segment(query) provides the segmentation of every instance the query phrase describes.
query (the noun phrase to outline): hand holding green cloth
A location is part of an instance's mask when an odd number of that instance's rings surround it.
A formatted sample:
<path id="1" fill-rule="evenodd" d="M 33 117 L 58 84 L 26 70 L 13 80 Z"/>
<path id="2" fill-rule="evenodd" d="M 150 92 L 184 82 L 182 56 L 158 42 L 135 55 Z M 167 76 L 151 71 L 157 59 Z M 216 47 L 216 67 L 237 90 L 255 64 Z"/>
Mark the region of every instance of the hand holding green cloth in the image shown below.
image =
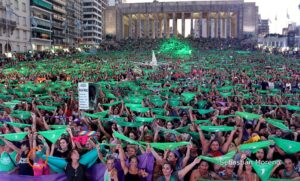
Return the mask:
<path id="1" fill-rule="evenodd" d="M 202 159 L 215 164 L 219 165 L 223 167 L 225 167 L 228 162 L 233 158 L 236 153 L 236 151 L 232 151 L 230 152 L 229 152 L 226 154 L 222 156 L 216 157 L 209 157 L 201 155 L 202 156 L 198 156 L 198 158 Z"/>
<path id="2" fill-rule="evenodd" d="M 261 163 L 256 161 L 250 160 L 252 159 L 247 158 L 248 162 L 249 160 L 253 168 L 262 181 L 268 181 L 271 174 L 271 172 L 275 166 L 279 161 L 280 160 L 272 161 L 268 162 L 270 163 Z"/>
<path id="3" fill-rule="evenodd" d="M 266 123 L 267 122 L 272 125 L 284 131 L 288 131 L 291 132 L 291 130 L 289 130 L 289 128 L 282 123 L 280 122 L 274 121 L 270 119 L 266 119 Z"/>
<path id="4" fill-rule="evenodd" d="M 31 112 L 27 111 L 15 110 L 11 113 L 11 117 L 13 117 L 23 120 L 29 119 L 31 116 Z"/>
<path id="5" fill-rule="evenodd" d="M 153 149 L 154 148 L 165 151 L 165 150 L 169 150 L 172 151 L 179 147 L 184 146 L 191 144 L 190 142 L 165 142 L 163 143 L 150 143 L 150 145 Z"/>
<path id="6" fill-rule="evenodd" d="M 67 125 L 49 125 L 51 129 L 66 129 L 67 127 Z"/>
<path id="7" fill-rule="evenodd" d="M 274 144 L 274 142 L 269 140 L 265 141 L 263 141 L 251 143 L 244 144 L 240 145 L 239 150 L 255 150 L 267 147 L 273 144 Z"/>
<path id="8" fill-rule="evenodd" d="M 5 122 L 9 125 L 11 125 L 11 126 L 20 128 L 31 127 L 31 125 L 29 124 L 18 123 L 10 122 Z"/>
<path id="9" fill-rule="evenodd" d="M 137 117 L 134 119 L 138 122 L 145 122 L 149 123 L 154 122 L 152 121 L 156 118 L 148 117 Z"/>
<path id="10" fill-rule="evenodd" d="M 214 109 L 198 109 L 199 114 L 203 115 L 216 111 Z"/>
<path id="11" fill-rule="evenodd" d="M 10 141 L 19 141 L 23 140 L 28 133 L 29 132 L 20 132 L 18 133 L 14 133 L 4 134 L 0 134 L 0 136 L 1 136 Z"/>
<path id="12" fill-rule="evenodd" d="M 143 126 L 143 122 L 129 122 L 123 121 L 119 121 L 118 120 L 117 125 L 125 127 L 139 127 Z"/>
<path id="13" fill-rule="evenodd" d="M 205 131 L 212 132 L 222 132 L 231 131 L 235 129 L 235 127 L 227 126 L 200 126 L 200 129 Z"/>
<path id="14" fill-rule="evenodd" d="M 37 107 L 37 108 L 42 110 L 49 111 L 54 111 L 58 108 L 54 106 L 49 106 L 39 105 L 35 107 Z"/>
<path id="15" fill-rule="evenodd" d="M 299 152 L 300 152 L 300 142 L 293 141 L 279 138 L 273 137 L 270 136 L 269 139 L 274 140 L 276 145 L 282 149 L 282 150 L 288 154 L 293 154 Z"/>
<path id="16" fill-rule="evenodd" d="M 256 114 L 245 112 L 241 112 L 237 111 L 236 114 L 236 115 L 249 120 L 258 119 L 262 116 L 258 114 Z"/>
<path id="17" fill-rule="evenodd" d="M 50 141 L 51 143 L 55 143 L 61 136 L 62 134 L 66 133 L 66 129 L 60 129 L 56 130 L 42 131 L 40 131 L 37 133 L 41 135 Z"/>
<path id="18" fill-rule="evenodd" d="M 87 168 L 90 168 L 97 160 L 98 156 L 98 152 L 96 148 L 95 148 L 91 150 L 86 153 L 80 157 L 79 163 L 80 163 L 87 166 Z"/>
<path id="19" fill-rule="evenodd" d="M 137 141 L 133 140 L 126 136 L 117 132 L 118 131 L 114 131 L 113 134 L 113 136 L 124 141 L 129 142 L 127 143 L 141 146 L 141 144 Z"/>
<path id="20" fill-rule="evenodd" d="M 140 104 L 136 104 L 126 103 L 125 106 L 131 109 L 134 108 L 138 107 L 142 107 L 142 105 Z"/>
<path id="21" fill-rule="evenodd" d="M 108 113 L 108 110 L 100 112 L 98 112 L 93 114 L 84 112 L 83 115 L 87 117 L 94 118 L 92 119 L 97 119 L 101 117 L 105 117 Z"/>
<path id="22" fill-rule="evenodd" d="M 288 105 L 281 105 L 280 107 L 286 108 L 286 109 L 294 111 L 300 111 L 300 106 Z"/>
<path id="23" fill-rule="evenodd" d="M 210 124 L 212 122 L 209 120 L 195 120 L 195 122 L 193 123 L 197 124 L 201 124 L 205 123 Z"/>
<path id="24" fill-rule="evenodd" d="M 130 110 L 141 113 L 145 113 L 151 109 L 147 107 L 133 107 L 129 109 L 132 109 Z"/>

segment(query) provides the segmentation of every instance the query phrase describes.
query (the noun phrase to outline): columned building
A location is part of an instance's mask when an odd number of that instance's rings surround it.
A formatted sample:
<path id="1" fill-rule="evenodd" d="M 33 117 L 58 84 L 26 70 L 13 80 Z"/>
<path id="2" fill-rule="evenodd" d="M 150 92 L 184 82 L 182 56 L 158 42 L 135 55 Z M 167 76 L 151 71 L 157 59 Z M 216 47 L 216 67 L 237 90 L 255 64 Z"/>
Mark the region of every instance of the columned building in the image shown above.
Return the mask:
<path id="1" fill-rule="evenodd" d="M 225 0 L 223 1 L 202 1 L 180 2 L 164 2 L 142 3 L 124 3 L 118 4 L 113 8 L 109 8 L 105 14 L 106 16 L 110 16 L 110 14 L 116 14 L 116 19 L 113 25 L 109 22 L 105 23 L 111 25 L 105 29 L 107 30 L 104 32 L 108 34 L 114 32 L 117 39 L 136 38 L 167 38 L 181 36 L 185 37 L 190 36 L 197 38 L 241 38 L 246 34 L 257 35 L 257 27 L 258 7 L 253 3 L 246 3 L 242 0 Z M 115 32 L 110 28 L 113 26 L 115 27 Z M 107 18 L 106 21 L 112 21 Z"/>
<path id="2" fill-rule="evenodd" d="M 105 10 L 107 4 L 106 0 L 83 0 L 83 44 L 87 45 L 91 45 L 95 46 L 99 45 L 102 40 L 103 36 L 104 20 L 104 8 Z"/>
<path id="3" fill-rule="evenodd" d="M 29 1 L 25 0 L 0 0 L 0 53 L 3 53 L 12 51 L 21 52 L 25 52 L 31 49 L 30 41 L 30 5 Z"/>

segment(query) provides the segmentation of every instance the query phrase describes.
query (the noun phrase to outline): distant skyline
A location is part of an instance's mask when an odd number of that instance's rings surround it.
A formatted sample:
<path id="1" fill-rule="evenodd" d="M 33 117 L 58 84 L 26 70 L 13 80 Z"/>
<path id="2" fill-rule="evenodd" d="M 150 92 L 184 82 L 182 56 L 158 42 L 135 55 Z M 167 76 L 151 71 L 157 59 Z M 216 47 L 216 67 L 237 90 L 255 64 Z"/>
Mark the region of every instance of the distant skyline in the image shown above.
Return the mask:
<path id="1" fill-rule="evenodd" d="M 298 25 L 300 25 L 300 12 L 299 8 L 300 0 L 243 0 L 246 2 L 255 2 L 256 4 L 259 8 L 259 15 L 260 13 L 262 19 L 269 19 L 270 21 L 270 33 L 282 33 L 282 28 L 287 27 L 288 23 L 294 22 Z M 137 3 L 144 2 L 153 2 L 153 0 L 126 0 L 126 2 L 130 3 L 139 2 Z M 157 0 L 160 2 L 166 2 L 183 1 L 192 1 L 190 0 Z M 275 19 L 276 15 L 277 17 L 277 22 Z M 286 17 L 289 16 L 289 19 Z"/>

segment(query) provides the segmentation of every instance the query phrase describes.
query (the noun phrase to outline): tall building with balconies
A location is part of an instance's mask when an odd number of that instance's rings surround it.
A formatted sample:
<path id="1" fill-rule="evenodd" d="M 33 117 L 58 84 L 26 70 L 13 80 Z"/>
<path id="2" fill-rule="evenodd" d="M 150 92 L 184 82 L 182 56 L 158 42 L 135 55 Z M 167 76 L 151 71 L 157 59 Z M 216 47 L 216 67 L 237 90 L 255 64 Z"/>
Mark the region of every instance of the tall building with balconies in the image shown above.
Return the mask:
<path id="1" fill-rule="evenodd" d="M 30 3 L 26 0 L 0 0 L 0 53 L 11 52 L 9 51 L 18 52 L 25 52 L 31 49 L 29 41 L 30 33 Z"/>
<path id="2" fill-rule="evenodd" d="M 52 3 L 52 38 L 51 36 L 52 42 L 52 47 L 57 48 L 61 48 L 65 46 L 68 46 L 67 37 L 68 31 L 68 23 L 66 20 L 67 13 L 66 8 L 66 1 L 64 0 L 50 0 L 48 1 Z"/>
<path id="3" fill-rule="evenodd" d="M 67 0 L 66 6 L 67 14 L 66 18 L 67 20 L 67 43 L 69 47 L 78 47 L 79 45 L 82 41 L 82 34 L 83 30 L 82 17 L 82 1 L 80 0 Z"/>
<path id="4" fill-rule="evenodd" d="M 103 23 L 104 25 L 104 10 L 107 5 L 107 1 L 105 0 L 83 0 L 83 44 L 95 46 L 99 45 L 102 40 L 103 36 L 103 32 L 104 28 Z"/>
<path id="5" fill-rule="evenodd" d="M 51 24 L 52 18 L 52 12 L 53 4 L 45 0 L 31 0 L 30 2 L 31 8 L 30 6 L 31 11 L 30 15 L 31 25 L 31 40 L 32 50 L 37 51 L 42 51 L 51 48 L 52 40 L 51 41 L 52 29 L 52 22 Z"/>

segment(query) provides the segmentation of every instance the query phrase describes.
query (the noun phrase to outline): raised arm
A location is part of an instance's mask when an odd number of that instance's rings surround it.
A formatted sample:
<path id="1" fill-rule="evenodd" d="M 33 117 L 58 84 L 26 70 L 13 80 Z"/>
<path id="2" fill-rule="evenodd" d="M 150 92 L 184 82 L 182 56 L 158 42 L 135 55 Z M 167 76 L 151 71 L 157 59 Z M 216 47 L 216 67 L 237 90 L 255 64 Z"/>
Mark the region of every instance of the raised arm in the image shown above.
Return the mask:
<path id="1" fill-rule="evenodd" d="M 188 145 L 187 148 L 186 154 L 183 160 L 182 168 L 183 166 L 184 168 L 187 164 L 190 157 L 190 152 L 192 145 Z"/>
<path id="2" fill-rule="evenodd" d="M 124 172 L 124 174 L 125 176 L 128 172 L 128 167 L 126 166 L 125 159 L 126 159 L 124 151 L 121 145 L 119 143 L 117 146 L 117 150 L 118 148 L 120 158 L 121 166 Z"/>
<path id="3" fill-rule="evenodd" d="M 222 147 L 222 149 L 223 153 L 227 153 L 230 145 L 233 139 L 234 135 L 236 131 L 236 129 L 232 130 L 229 136 L 229 137 L 225 143 Z"/>
<path id="4" fill-rule="evenodd" d="M 7 146 L 13 150 L 14 150 L 19 153 L 20 153 L 21 150 L 9 141 L 2 137 L 0 137 L 0 141 L 1 139 L 5 144 Z"/>
<path id="5" fill-rule="evenodd" d="M 197 157 L 196 157 L 194 161 L 190 164 L 188 165 L 178 172 L 178 176 L 180 180 L 181 179 L 193 168 L 196 164 L 200 163 L 201 159 Z"/>
<path id="6" fill-rule="evenodd" d="M 202 147 L 202 154 L 206 154 L 208 151 L 208 144 L 207 140 L 206 140 L 202 130 L 201 131 L 201 127 L 199 126 L 197 126 L 197 128 L 199 135 Z"/>

